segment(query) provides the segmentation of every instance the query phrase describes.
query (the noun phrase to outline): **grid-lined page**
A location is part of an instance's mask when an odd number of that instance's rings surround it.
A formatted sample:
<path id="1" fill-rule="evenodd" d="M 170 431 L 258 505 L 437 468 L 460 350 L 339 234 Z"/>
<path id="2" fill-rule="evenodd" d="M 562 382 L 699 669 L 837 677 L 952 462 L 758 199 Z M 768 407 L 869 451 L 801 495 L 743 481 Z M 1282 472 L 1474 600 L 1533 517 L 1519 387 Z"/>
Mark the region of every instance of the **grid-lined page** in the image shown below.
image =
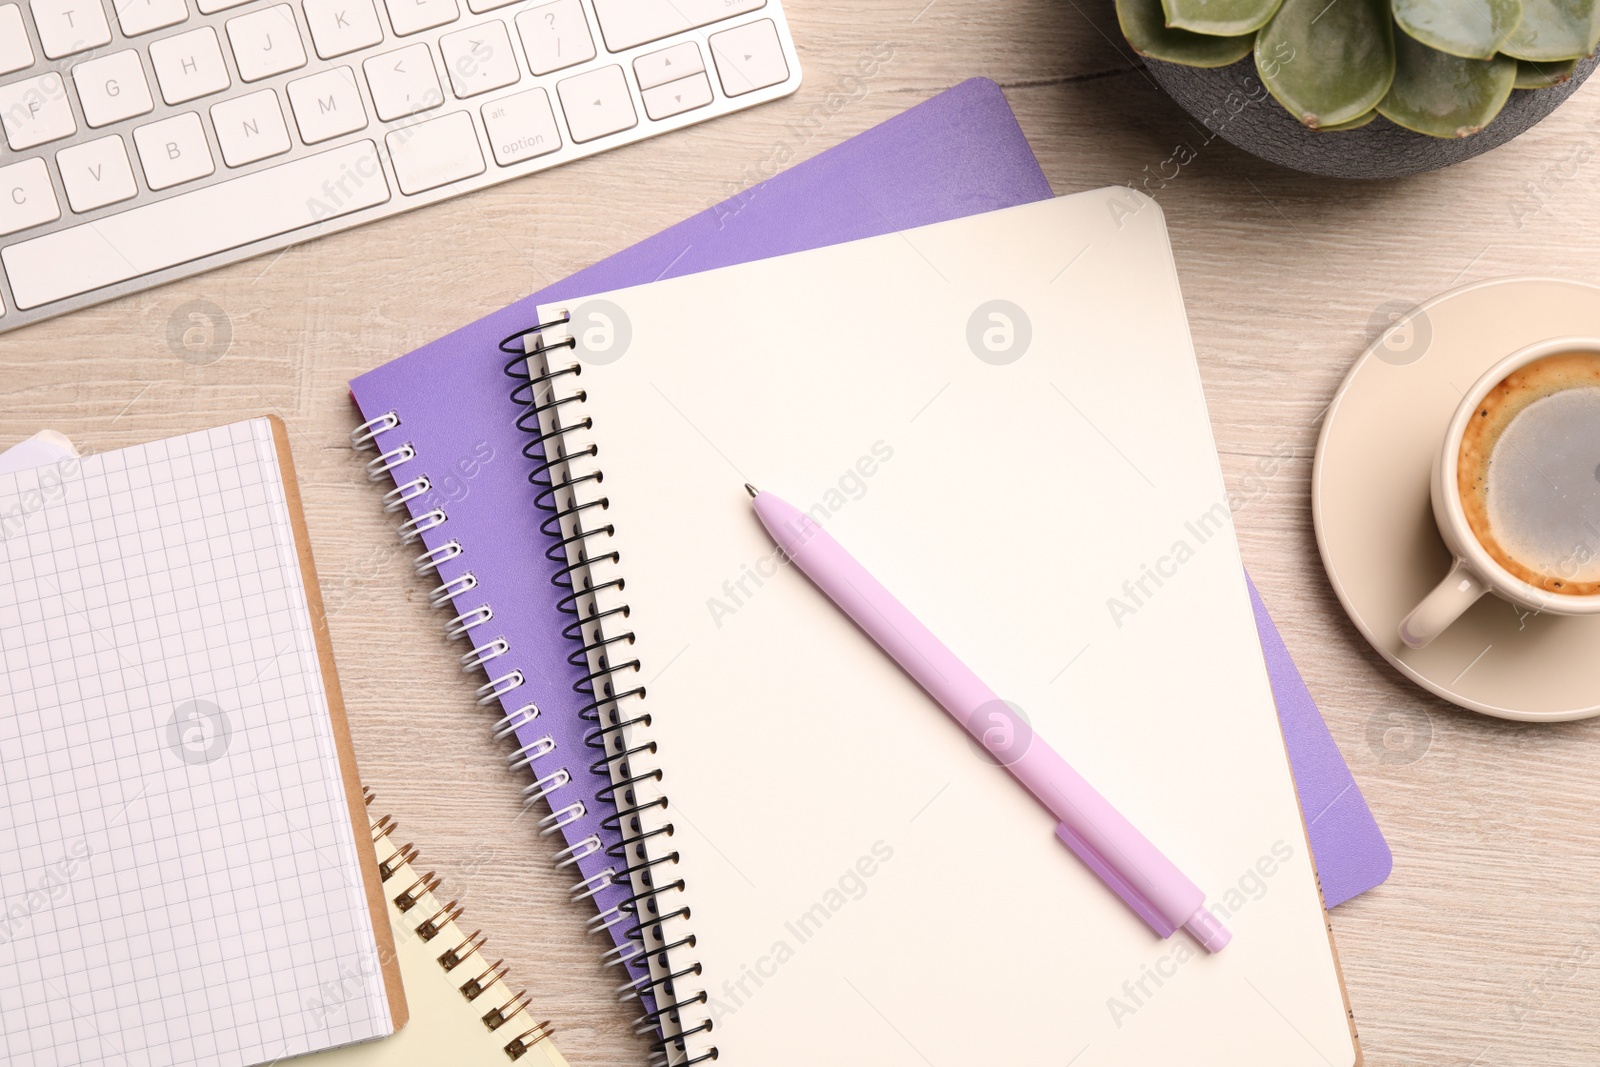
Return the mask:
<path id="1" fill-rule="evenodd" d="M 260 419 L 0 478 L 0 873 L 0 1051 L 6 1064 L 247 1065 L 384 1035 L 392 1030 L 304 587 L 270 423 Z"/>

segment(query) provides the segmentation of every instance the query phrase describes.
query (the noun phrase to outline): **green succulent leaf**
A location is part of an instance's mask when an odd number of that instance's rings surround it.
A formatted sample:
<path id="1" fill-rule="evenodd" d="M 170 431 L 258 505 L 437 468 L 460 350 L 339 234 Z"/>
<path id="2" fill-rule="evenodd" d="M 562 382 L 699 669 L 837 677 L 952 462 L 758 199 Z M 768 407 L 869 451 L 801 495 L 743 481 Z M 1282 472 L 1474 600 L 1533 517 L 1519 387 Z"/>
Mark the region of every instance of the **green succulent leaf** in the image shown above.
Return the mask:
<path id="1" fill-rule="evenodd" d="M 1374 109 L 1350 121 L 1330 126 L 1318 126 L 1318 132 L 1335 132 L 1360 128 L 1372 122 L 1377 116 L 1378 112 Z"/>
<path id="2" fill-rule="evenodd" d="M 1514 88 L 1527 90 L 1545 88 L 1560 84 L 1570 79 L 1575 70 L 1577 60 L 1542 62 L 1519 60 L 1514 84 Z"/>
<path id="3" fill-rule="evenodd" d="M 1279 5 L 1281 0 L 1161 0 L 1166 24 L 1170 27 L 1213 36 L 1236 36 L 1253 33 L 1269 22 Z"/>
<path id="4" fill-rule="evenodd" d="M 1523 16 L 1500 49 L 1504 54 L 1518 59 L 1543 62 L 1583 58 L 1593 52 L 1600 37 L 1595 18 L 1595 0 L 1523 0 Z"/>
<path id="5" fill-rule="evenodd" d="M 1395 73 L 1395 45 L 1389 0 L 1284 0 L 1274 17 L 1257 35 L 1254 49 L 1257 71 L 1264 85 L 1291 115 L 1312 129 L 1347 123 L 1372 110 L 1388 91 Z"/>
<path id="6" fill-rule="evenodd" d="M 1141 55 L 1194 67 L 1219 67 L 1235 63 L 1250 53 L 1254 35 L 1232 36 L 1212 36 L 1167 27 L 1162 0 L 1117 0 L 1116 9 L 1122 31 L 1133 48 Z"/>
<path id="7" fill-rule="evenodd" d="M 1392 122 L 1416 132 L 1443 138 L 1460 138 L 1476 133 L 1497 115 L 1511 92 L 1519 65 L 1504 55 L 1488 60 L 1464 58 L 1443 53 L 1401 34 L 1395 37 L 1396 71 L 1391 89 L 1378 106 L 1378 111 Z"/>
<path id="8" fill-rule="evenodd" d="M 1457 56 L 1484 59 L 1492 58 L 1511 35 L 1522 18 L 1523 0 L 1392 0 L 1393 16 L 1400 29 L 1417 40 L 1435 49 Z"/>

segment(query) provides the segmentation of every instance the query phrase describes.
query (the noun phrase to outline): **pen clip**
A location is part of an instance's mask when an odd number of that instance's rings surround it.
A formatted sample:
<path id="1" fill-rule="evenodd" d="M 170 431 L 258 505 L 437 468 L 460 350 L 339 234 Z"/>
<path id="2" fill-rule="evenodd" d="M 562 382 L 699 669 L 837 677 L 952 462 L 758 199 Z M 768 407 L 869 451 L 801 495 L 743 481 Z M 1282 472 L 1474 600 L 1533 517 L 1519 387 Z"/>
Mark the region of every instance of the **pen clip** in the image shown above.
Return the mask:
<path id="1" fill-rule="evenodd" d="M 1107 884 L 1163 939 L 1172 935 L 1176 928 L 1155 908 L 1151 902 L 1132 885 L 1083 838 L 1065 823 L 1059 823 L 1055 834 L 1099 877 Z"/>

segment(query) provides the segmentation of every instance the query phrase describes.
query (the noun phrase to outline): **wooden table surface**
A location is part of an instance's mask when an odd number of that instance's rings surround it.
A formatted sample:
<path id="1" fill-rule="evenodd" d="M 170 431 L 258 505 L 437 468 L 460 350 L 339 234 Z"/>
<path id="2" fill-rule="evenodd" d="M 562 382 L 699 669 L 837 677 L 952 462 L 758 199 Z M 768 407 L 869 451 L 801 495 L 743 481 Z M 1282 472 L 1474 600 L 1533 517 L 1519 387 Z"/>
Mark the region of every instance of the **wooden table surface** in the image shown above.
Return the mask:
<path id="1" fill-rule="evenodd" d="M 576 1067 L 645 1064 L 647 1049 L 612 996 L 614 984 L 550 860 L 556 845 L 518 818 L 521 775 L 509 769 L 438 622 L 346 435 L 357 419 L 346 381 L 742 189 L 779 145 L 803 160 L 975 74 L 1000 82 L 1057 193 L 1138 181 L 1186 144 L 1196 157 L 1155 193 L 1167 213 L 1226 477 L 1238 489 L 1254 459 L 1288 446 L 1294 454 L 1236 516 L 1244 558 L 1396 855 L 1387 884 L 1331 914 L 1369 1065 L 1593 1065 L 1600 1061 L 1600 769 L 1600 722 L 1520 725 L 1461 711 L 1408 684 L 1365 644 L 1331 594 L 1310 529 L 1309 475 L 1320 414 L 1384 310 L 1464 282 L 1521 272 L 1594 279 L 1599 247 L 1600 87 L 1585 87 L 1549 120 L 1511 145 L 1442 173 L 1382 184 L 1339 183 L 1284 171 L 1203 136 L 1130 59 L 1107 0 L 871 0 L 787 0 L 806 80 L 793 98 L 0 337 L 4 446 L 49 426 L 98 451 L 273 411 L 289 423 L 363 777 L 435 869 L 559 1029 L 559 1043 Z M 226 357 L 198 366 L 169 337 L 194 301 L 208 302 L 232 337 Z M 842 80 L 880 42 L 893 43 L 893 59 L 864 84 Z M 845 102 L 819 124 L 798 123 L 832 92 Z M 1538 185 L 1538 211 L 1516 203 Z"/>

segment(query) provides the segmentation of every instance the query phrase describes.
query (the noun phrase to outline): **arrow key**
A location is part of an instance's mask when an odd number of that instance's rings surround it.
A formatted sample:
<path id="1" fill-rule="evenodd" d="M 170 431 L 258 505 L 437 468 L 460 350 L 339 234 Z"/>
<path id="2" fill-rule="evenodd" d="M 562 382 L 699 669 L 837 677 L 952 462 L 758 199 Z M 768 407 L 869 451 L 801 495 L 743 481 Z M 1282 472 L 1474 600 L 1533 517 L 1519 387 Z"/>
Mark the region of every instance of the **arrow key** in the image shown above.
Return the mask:
<path id="1" fill-rule="evenodd" d="M 642 94 L 645 111 L 651 120 L 659 120 L 705 106 L 712 102 L 713 94 L 709 78 L 702 72 L 646 90 Z"/>
<path id="2" fill-rule="evenodd" d="M 789 73 L 779 36 L 772 20 L 764 19 L 709 36 L 709 43 L 724 93 L 731 98 L 787 81 Z"/>
<path id="3" fill-rule="evenodd" d="M 633 63 L 635 76 L 642 91 L 704 71 L 704 65 L 698 45 L 691 40 L 636 58 Z"/>
<path id="4" fill-rule="evenodd" d="M 557 82 L 557 91 L 574 142 L 581 143 L 634 127 L 638 121 L 622 66 L 609 65 Z"/>

